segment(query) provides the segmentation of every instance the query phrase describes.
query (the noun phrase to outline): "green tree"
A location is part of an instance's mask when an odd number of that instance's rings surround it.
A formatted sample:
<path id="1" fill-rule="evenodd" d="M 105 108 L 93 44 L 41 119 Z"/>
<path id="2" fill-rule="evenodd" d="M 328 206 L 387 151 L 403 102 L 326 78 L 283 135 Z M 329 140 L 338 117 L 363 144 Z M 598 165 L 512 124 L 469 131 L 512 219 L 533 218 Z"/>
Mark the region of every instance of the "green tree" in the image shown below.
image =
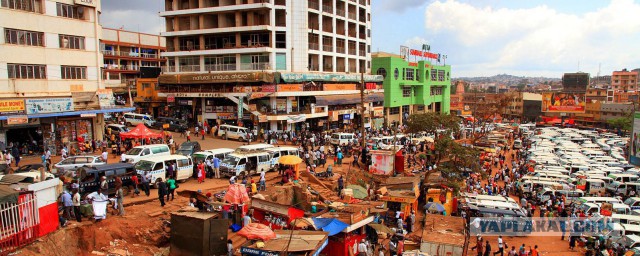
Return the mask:
<path id="1" fill-rule="evenodd" d="M 627 131 L 631 131 L 633 128 L 632 117 L 633 116 L 629 115 L 628 116 L 617 118 L 607 120 L 607 124 L 616 129 L 624 130 Z"/>
<path id="2" fill-rule="evenodd" d="M 410 116 L 407 122 L 408 132 L 412 133 L 416 133 L 425 132 L 431 134 L 436 134 L 437 130 L 443 129 L 448 130 L 454 133 L 454 134 L 460 132 L 459 117 L 452 115 L 433 112 L 426 112 L 428 113 L 414 114 Z"/>

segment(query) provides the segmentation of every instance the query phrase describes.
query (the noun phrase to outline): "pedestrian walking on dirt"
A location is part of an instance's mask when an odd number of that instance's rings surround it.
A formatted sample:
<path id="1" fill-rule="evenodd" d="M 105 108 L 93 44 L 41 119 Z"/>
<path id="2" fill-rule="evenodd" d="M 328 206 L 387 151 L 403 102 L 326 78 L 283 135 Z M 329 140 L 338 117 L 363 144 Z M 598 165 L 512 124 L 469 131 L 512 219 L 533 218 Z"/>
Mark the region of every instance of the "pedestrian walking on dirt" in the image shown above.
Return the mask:
<path id="1" fill-rule="evenodd" d="M 79 189 L 73 189 L 73 196 L 72 200 L 73 204 L 73 211 L 77 222 L 81 222 L 82 219 L 82 215 L 80 211 L 81 200 L 81 196 L 78 190 Z"/>
<path id="2" fill-rule="evenodd" d="M 164 198 L 168 193 L 167 183 L 163 182 L 161 178 L 157 178 L 156 181 L 156 185 L 158 189 L 158 197 L 160 201 L 161 205 L 161 207 L 163 207 L 165 206 L 165 202 Z"/>
<path id="3" fill-rule="evenodd" d="M 174 192 L 177 187 L 176 185 L 176 181 L 174 176 L 170 176 L 168 180 L 166 181 L 168 188 L 168 192 L 166 196 L 166 201 L 172 201 L 174 198 Z"/>
<path id="4" fill-rule="evenodd" d="M 116 193 L 115 198 L 116 196 L 116 202 L 119 213 L 120 216 L 124 216 L 125 213 L 123 204 L 123 200 L 124 196 L 122 188 L 122 182 L 120 181 L 121 182 L 116 185 Z"/>
<path id="5" fill-rule="evenodd" d="M 142 182 L 142 187 L 146 195 L 146 196 L 150 196 L 150 189 L 151 173 L 150 175 L 148 171 L 146 171 L 145 170 L 144 175 L 141 176 Z"/>

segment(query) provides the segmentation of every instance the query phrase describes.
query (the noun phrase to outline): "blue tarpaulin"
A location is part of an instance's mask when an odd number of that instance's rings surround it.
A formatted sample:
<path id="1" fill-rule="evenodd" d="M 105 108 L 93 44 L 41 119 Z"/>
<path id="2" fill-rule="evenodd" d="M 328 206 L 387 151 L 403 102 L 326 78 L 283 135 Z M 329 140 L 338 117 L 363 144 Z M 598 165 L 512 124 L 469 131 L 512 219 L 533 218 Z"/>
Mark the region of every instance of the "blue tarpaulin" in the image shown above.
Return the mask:
<path id="1" fill-rule="evenodd" d="M 330 236 L 340 233 L 343 230 L 349 226 L 349 225 L 341 221 L 334 218 L 313 218 L 314 224 L 316 227 L 321 229 L 324 231 L 329 233 L 329 237 Z"/>

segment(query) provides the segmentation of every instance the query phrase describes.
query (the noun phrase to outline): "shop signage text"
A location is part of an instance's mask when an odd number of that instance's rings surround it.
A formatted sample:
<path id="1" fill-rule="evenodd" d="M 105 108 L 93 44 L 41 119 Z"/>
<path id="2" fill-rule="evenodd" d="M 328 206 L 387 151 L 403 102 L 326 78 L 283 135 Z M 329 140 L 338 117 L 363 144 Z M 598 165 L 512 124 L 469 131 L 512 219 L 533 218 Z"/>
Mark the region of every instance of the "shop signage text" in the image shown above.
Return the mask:
<path id="1" fill-rule="evenodd" d="M 12 116 L 7 118 L 7 125 L 14 125 L 27 124 L 28 122 L 28 117 L 26 116 Z"/>
<path id="2" fill-rule="evenodd" d="M 67 112 L 74 111 L 73 99 L 69 98 L 47 98 L 45 99 L 26 99 L 25 103 L 27 114 L 52 113 Z"/>
<path id="3" fill-rule="evenodd" d="M 280 92 L 294 92 L 303 91 L 303 87 L 302 84 L 281 84 L 277 85 L 277 91 Z"/>
<path id="4" fill-rule="evenodd" d="M 87 6 L 96 7 L 96 1 L 98 0 L 75 0 L 74 3 L 76 4 L 83 5 Z"/>
<path id="5" fill-rule="evenodd" d="M 279 256 L 279 253 L 275 252 L 272 252 L 258 249 L 245 247 L 241 247 L 241 253 L 242 255 L 261 256 Z"/>
<path id="6" fill-rule="evenodd" d="M 349 90 L 356 90 L 356 85 L 354 84 L 324 84 L 323 86 L 325 91 L 330 91 Z"/>
<path id="7" fill-rule="evenodd" d="M 411 203 L 415 202 L 416 199 L 414 198 L 393 197 L 394 196 L 381 196 L 380 199 L 382 201 L 394 202 L 407 203 Z"/>
<path id="8" fill-rule="evenodd" d="M 24 114 L 25 108 L 24 100 L 0 100 L 0 114 Z"/>
<path id="9" fill-rule="evenodd" d="M 439 54 L 414 49 L 410 49 L 409 51 L 409 55 L 413 56 L 424 57 L 432 59 L 437 59 L 439 58 Z"/>
<path id="10" fill-rule="evenodd" d="M 82 114 L 79 116 L 84 117 L 95 117 L 98 115 L 95 113 L 90 113 L 88 114 Z"/>
<path id="11" fill-rule="evenodd" d="M 160 84 L 187 84 L 210 83 L 246 82 L 261 82 L 273 83 L 273 73 L 263 72 L 238 72 L 236 73 L 229 73 L 207 74 L 191 74 L 169 75 L 163 75 L 159 76 L 158 80 Z"/>
<path id="12" fill-rule="evenodd" d="M 225 97 L 220 93 L 176 93 L 172 95 L 175 97 Z"/>
<path id="13" fill-rule="evenodd" d="M 318 81 L 341 82 L 360 82 L 362 78 L 360 74 L 332 74 L 310 73 L 296 73 L 282 72 L 280 75 L 283 80 L 287 82 L 301 82 Z M 382 82 L 384 78 L 380 75 L 363 75 L 365 82 Z"/>

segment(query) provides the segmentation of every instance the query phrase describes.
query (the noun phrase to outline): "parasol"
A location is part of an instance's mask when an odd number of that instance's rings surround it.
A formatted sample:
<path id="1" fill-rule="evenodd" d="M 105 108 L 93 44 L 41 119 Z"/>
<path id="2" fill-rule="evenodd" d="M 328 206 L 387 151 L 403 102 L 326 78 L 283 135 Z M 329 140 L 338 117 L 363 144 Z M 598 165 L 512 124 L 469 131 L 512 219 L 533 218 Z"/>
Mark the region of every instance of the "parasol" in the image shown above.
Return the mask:
<path id="1" fill-rule="evenodd" d="M 359 185 L 355 185 L 353 184 L 347 186 L 348 189 L 352 189 L 353 193 L 353 197 L 358 199 L 362 199 L 367 197 L 368 195 L 367 190 L 363 187 Z"/>
<path id="2" fill-rule="evenodd" d="M 276 238 L 275 232 L 265 225 L 260 223 L 251 223 L 241 229 L 237 234 L 247 238 L 251 240 L 260 240 L 267 241 Z"/>
<path id="3" fill-rule="evenodd" d="M 439 203 L 431 202 L 430 202 L 425 205 L 425 209 L 430 212 L 443 212 L 445 209 L 443 205 Z"/>
<path id="4" fill-rule="evenodd" d="M 284 156 L 281 156 L 279 159 L 279 163 L 285 165 L 296 165 L 302 163 L 302 159 L 300 157 L 293 155 L 288 155 Z"/>
<path id="5" fill-rule="evenodd" d="M 249 201 L 250 199 L 247 193 L 245 185 L 241 184 L 231 184 L 227 190 L 227 192 L 224 197 L 224 200 L 230 203 L 235 204 L 242 204 Z"/>
<path id="6" fill-rule="evenodd" d="M 160 133 L 155 133 L 149 129 L 142 123 L 138 124 L 135 128 L 128 132 L 126 132 L 120 133 L 120 137 L 124 139 L 136 139 L 157 138 L 161 138 L 164 136 Z"/>

